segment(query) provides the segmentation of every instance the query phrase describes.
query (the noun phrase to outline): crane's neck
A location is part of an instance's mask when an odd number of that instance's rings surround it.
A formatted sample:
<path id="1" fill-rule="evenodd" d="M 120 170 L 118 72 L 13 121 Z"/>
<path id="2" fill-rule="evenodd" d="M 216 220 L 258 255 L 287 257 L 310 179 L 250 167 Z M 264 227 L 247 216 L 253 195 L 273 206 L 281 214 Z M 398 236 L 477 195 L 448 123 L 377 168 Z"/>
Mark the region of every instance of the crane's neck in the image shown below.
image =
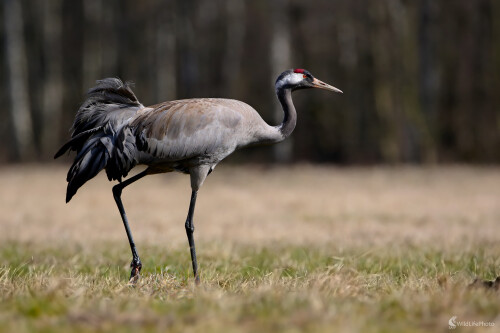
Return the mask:
<path id="1" fill-rule="evenodd" d="M 276 127 L 279 132 L 281 136 L 281 140 L 277 140 L 278 142 L 283 140 L 291 134 L 295 128 L 297 120 L 297 115 L 296 110 L 293 104 L 291 96 L 292 91 L 288 88 L 277 88 L 276 93 L 279 101 L 282 107 L 284 114 L 284 118 L 282 123 Z"/>
<path id="2" fill-rule="evenodd" d="M 284 113 L 284 117 L 282 123 L 276 126 L 272 126 L 268 124 L 260 118 L 258 129 L 256 134 L 249 143 L 244 145 L 245 146 L 274 144 L 282 141 L 292 133 L 296 125 L 297 119 L 296 111 L 291 98 L 291 88 L 276 87 L 276 93 Z"/>

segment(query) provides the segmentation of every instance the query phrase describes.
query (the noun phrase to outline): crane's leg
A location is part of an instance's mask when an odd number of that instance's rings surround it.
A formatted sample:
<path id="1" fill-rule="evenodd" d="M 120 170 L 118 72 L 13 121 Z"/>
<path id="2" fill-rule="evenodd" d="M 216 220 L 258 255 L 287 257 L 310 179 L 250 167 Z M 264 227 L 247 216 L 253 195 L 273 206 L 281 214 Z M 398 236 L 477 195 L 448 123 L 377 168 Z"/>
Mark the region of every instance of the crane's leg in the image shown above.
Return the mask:
<path id="1" fill-rule="evenodd" d="M 193 218 L 196 201 L 197 195 L 197 190 L 193 190 L 192 193 L 189 208 L 188 215 L 186 220 L 185 227 L 189 243 L 192 262 L 194 276 L 195 278 L 195 282 L 197 285 L 201 282 L 198 274 L 198 269 L 196 255 L 195 245 L 193 236 L 194 230 Z"/>
<path id="2" fill-rule="evenodd" d="M 185 227 L 189 243 L 195 282 L 198 285 L 200 281 L 198 270 L 196 255 L 195 245 L 193 236 L 194 230 L 193 218 L 197 195 L 198 190 L 202 185 L 208 174 L 212 168 L 210 165 L 199 165 L 190 169 L 190 176 L 192 192 L 189 208 L 188 215 L 186 220 Z"/>
<path id="3" fill-rule="evenodd" d="M 142 265 L 138 254 L 136 248 L 129 225 L 127 217 L 121 200 L 121 196 L 123 188 L 142 178 L 148 174 L 146 170 L 116 185 L 112 189 L 114 198 L 121 216 L 127 235 L 130 245 L 132 253 L 133 258 L 131 264 L 131 271 L 130 282 L 135 283 L 138 279 L 139 275 Z"/>

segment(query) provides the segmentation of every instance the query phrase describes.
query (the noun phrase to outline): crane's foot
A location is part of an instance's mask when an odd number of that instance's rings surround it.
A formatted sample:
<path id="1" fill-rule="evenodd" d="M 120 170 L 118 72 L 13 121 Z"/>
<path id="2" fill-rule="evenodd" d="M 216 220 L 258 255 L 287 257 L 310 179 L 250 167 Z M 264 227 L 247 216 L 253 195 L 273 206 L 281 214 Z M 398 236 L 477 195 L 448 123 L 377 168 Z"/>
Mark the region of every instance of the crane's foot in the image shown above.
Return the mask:
<path id="1" fill-rule="evenodd" d="M 140 260 L 138 259 L 133 259 L 130 266 L 131 266 L 131 273 L 129 281 L 130 284 L 136 284 L 139 278 L 141 269 L 142 269 L 142 264 Z"/>
<path id="2" fill-rule="evenodd" d="M 195 278 L 195 285 L 198 286 L 200 285 L 200 280 L 199 275 L 196 275 Z"/>

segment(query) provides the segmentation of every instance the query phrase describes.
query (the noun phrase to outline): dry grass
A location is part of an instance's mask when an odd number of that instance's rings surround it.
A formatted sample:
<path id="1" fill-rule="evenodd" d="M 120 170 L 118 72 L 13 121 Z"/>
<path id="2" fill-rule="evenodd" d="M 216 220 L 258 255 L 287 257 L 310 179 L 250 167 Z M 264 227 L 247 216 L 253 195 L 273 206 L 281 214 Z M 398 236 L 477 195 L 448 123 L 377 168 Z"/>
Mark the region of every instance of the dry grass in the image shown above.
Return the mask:
<path id="1" fill-rule="evenodd" d="M 151 176 L 124 190 L 124 202 L 144 265 L 143 278 L 135 289 L 126 284 L 130 256 L 124 231 L 111 194 L 111 185 L 102 174 L 84 187 L 68 205 L 64 204 L 66 167 L 19 166 L 0 169 L 1 266 L 0 271 L 0 320 L 8 324 L 0 326 L 0 331 L 131 331 L 136 330 L 192 332 L 319 331 L 448 331 L 448 318 L 455 316 L 460 320 L 497 321 L 500 310 L 497 292 L 465 288 L 476 276 L 491 279 L 500 274 L 500 234 L 497 230 L 500 219 L 500 169 L 459 167 L 437 168 L 375 168 L 345 169 L 305 166 L 291 168 L 217 167 L 200 192 L 195 216 L 196 238 L 203 282 L 201 288 L 194 288 L 191 276 L 189 255 L 183 226 L 190 194 L 188 177 L 176 174 Z M 496 329 L 487 327 L 479 329 L 490 332 Z"/>

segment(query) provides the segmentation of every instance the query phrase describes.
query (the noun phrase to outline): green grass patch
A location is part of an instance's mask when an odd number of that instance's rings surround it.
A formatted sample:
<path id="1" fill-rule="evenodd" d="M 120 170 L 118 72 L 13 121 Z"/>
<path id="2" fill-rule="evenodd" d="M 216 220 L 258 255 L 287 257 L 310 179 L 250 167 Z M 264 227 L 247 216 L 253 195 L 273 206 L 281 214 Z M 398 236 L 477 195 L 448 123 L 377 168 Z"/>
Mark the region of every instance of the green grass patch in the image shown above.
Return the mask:
<path id="1" fill-rule="evenodd" d="M 493 320 L 499 314 L 498 292 L 466 288 L 475 276 L 491 279 L 499 275 L 498 248 L 480 247 L 474 251 L 421 249 L 413 247 L 364 251 L 360 249 L 340 250 L 332 247 L 271 246 L 226 248 L 213 244 L 199 244 L 202 286 L 194 287 L 188 248 L 166 249 L 159 247 L 142 248 L 144 266 L 140 282 L 135 286 L 128 285 L 130 253 L 125 245 L 105 244 L 93 249 L 52 247 L 11 242 L 4 244 L 0 250 L 0 288 L 1 292 L 0 315 L 4 323 L 0 328 L 1 332 L 60 331 L 164 331 L 182 332 L 187 329 L 196 332 L 312 331 L 329 332 L 333 329 L 357 331 L 424 331 L 447 328 L 448 318 L 456 315 L 462 320 Z"/>

